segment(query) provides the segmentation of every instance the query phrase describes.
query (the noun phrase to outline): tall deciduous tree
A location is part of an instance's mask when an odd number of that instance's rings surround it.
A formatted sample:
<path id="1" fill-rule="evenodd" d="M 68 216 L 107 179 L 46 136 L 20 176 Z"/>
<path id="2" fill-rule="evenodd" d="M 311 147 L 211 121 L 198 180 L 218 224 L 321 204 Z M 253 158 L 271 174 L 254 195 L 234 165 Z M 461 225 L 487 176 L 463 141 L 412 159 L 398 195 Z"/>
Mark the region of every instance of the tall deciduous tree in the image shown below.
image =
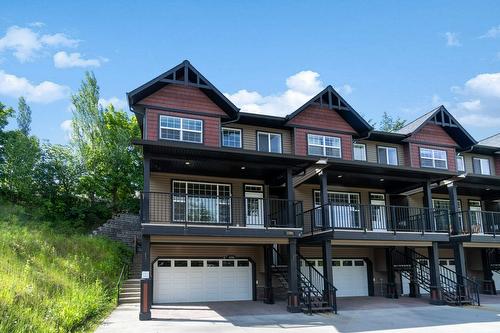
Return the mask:
<path id="1" fill-rule="evenodd" d="M 22 133 L 27 136 L 29 135 L 31 128 L 31 123 L 32 119 L 31 114 L 32 114 L 30 106 L 27 104 L 25 98 L 21 96 L 19 99 L 18 104 L 18 108 L 17 119 L 18 127 L 21 132 Z"/>
<path id="2" fill-rule="evenodd" d="M 99 104 L 99 87 L 93 73 L 87 72 L 78 92 L 71 97 L 74 107 L 72 124 L 73 128 L 72 141 L 84 166 L 84 172 L 81 180 L 86 193 L 94 200 L 109 200 L 115 210 L 131 208 L 135 193 L 141 188 L 142 180 L 142 171 L 141 151 L 132 145 L 132 139 L 140 136 L 139 128 L 135 119 L 121 110 L 116 110 L 112 104 L 103 108 Z"/>
<path id="3" fill-rule="evenodd" d="M 406 122 L 406 120 L 402 119 L 399 117 L 395 119 L 386 112 L 384 112 L 382 116 L 382 119 L 380 123 L 379 129 L 383 131 L 390 132 L 394 132 L 400 129 L 405 126 Z"/>

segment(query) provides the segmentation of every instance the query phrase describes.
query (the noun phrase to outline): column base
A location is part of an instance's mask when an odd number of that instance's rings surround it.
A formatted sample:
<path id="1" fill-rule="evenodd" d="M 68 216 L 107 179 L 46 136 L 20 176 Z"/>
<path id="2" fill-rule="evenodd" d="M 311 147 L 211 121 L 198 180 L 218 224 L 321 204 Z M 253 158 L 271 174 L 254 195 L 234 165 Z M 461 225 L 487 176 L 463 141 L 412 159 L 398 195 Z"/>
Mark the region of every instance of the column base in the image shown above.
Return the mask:
<path id="1" fill-rule="evenodd" d="M 430 299 L 429 303 L 432 305 L 446 305 L 446 302 L 442 299 L 440 290 L 434 287 L 431 287 L 430 295 Z"/>
<path id="2" fill-rule="evenodd" d="M 265 287 L 264 290 L 264 303 L 267 304 L 272 304 L 276 303 L 274 301 L 273 291 L 272 288 L 269 287 Z"/>
<path id="3" fill-rule="evenodd" d="M 399 298 L 398 292 L 397 292 L 396 288 L 396 284 L 394 283 L 387 283 L 386 288 L 386 298 L 391 298 L 395 299 Z"/>
<path id="4" fill-rule="evenodd" d="M 296 313 L 301 312 L 299 298 L 298 294 L 289 293 L 288 296 L 287 311 L 292 313 Z"/>
<path id="5" fill-rule="evenodd" d="M 149 312 L 147 313 L 140 313 L 139 315 L 139 319 L 140 321 L 151 320 L 151 313 Z"/>
<path id="6" fill-rule="evenodd" d="M 410 283 L 410 290 L 409 297 L 416 298 L 420 297 L 420 293 L 418 284 L 414 283 Z"/>

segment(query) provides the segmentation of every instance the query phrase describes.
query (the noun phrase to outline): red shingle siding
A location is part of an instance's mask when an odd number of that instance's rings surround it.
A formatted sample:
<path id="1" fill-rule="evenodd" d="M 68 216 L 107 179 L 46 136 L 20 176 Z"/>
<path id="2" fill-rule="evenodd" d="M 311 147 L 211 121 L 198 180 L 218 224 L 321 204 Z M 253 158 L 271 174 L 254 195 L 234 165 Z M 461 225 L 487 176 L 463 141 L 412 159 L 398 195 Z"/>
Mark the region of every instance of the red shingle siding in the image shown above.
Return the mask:
<path id="1" fill-rule="evenodd" d="M 330 131 L 339 131 L 343 132 L 356 133 L 356 132 L 336 111 L 325 108 L 321 108 L 317 106 L 312 105 L 300 113 L 287 123 L 290 125 L 302 126 L 320 129 L 324 129 Z"/>
<path id="2" fill-rule="evenodd" d="M 213 147 L 219 147 L 220 137 L 220 118 L 214 117 L 194 115 L 177 112 L 170 112 L 153 109 L 147 109 L 146 112 L 148 134 L 147 137 L 148 140 L 158 140 L 159 128 L 159 115 L 168 115 L 193 119 L 199 119 L 203 121 L 203 145 Z"/>
<path id="3" fill-rule="evenodd" d="M 410 145 L 412 144 L 405 144 L 403 148 L 404 152 L 404 165 L 407 166 L 412 166 L 411 163 L 411 157 L 410 159 L 411 153 L 411 149 Z"/>
<path id="4" fill-rule="evenodd" d="M 421 167 L 420 160 L 420 147 L 433 149 L 444 150 L 447 152 L 448 168 L 449 171 L 456 171 L 456 152 L 455 148 L 444 147 L 425 145 L 419 144 L 409 143 L 410 159 L 411 167 L 419 168 Z"/>
<path id="5" fill-rule="evenodd" d="M 494 161 L 493 160 L 494 165 L 493 169 L 495 170 L 495 175 L 500 175 L 500 156 L 495 156 Z"/>
<path id="6" fill-rule="evenodd" d="M 174 109 L 192 111 L 216 115 L 223 116 L 227 116 L 225 112 L 221 109 L 199 89 L 194 87 L 170 84 L 169 84 L 137 103 L 151 106 L 155 106 Z"/>
<path id="7" fill-rule="evenodd" d="M 417 142 L 422 142 L 431 144 L 436 145 L 453 146 L 457 146 L 456 142 L 451 138 L 441 126 L 432 123 L 428 123 L 421 129 L 415 133 L 411 135 L 410 141 Z"/>
<path id="8" fill-rule="evenodd" d="M 299 128 L 296 128 L 294 132 L 295 153 L 296 155 L 307 156 L 307 134 L 317 134 L 331 136 L 339 137 L 341 140 L 342 155 L 342 159 L 347 160 L 352 160 L 352 137 L 351 135 L 335 133 L 336 132 L 330 132 L 311 130 Z"/>

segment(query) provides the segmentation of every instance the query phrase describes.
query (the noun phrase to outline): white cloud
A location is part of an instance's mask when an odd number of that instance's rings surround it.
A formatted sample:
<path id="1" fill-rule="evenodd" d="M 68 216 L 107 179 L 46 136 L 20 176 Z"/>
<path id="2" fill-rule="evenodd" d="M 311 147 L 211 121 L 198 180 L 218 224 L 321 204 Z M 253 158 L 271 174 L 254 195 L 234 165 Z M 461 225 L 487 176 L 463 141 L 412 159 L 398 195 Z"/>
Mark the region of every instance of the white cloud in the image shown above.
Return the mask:
<path id="1" fill-rule="evenodd" d="M 335 89 L 340 93 L 338 94 L 345 95 L 350 95 L 353 91 L 353 90 L 352 86 L 348 84 L 345 84 Z"/>
<path id="2" fill-rule="evenodd" d="M 99 99 L 98 104 L 102 107 L 104 108 L 110 105 L 111 104 L 117 109 L 119 109 L 126 110 L 128 105 L 126 101 L 117 97 L 114 96 L 108 99 L 102 98 Z"/>
<path id="3" fill-rule="evenodd" d="M 77 52 L 72 53 L 68 54 L 66 51 L 61 51 L 54 54 L 53 59 L 55 67 L 60 68 L 70 68 L 79 67 L 83 68 L 90 67 L 100 67 L 102 62 L 108 61 L 105 59 L 86 59 L 82 58 L 81 54 Z"/>
<path id="4" fill-rule="evenodd" d="M 14 75 L 6 73 L 2 70 L 0 70 L 0 95 L 3 95 L 16 98 L 23 96 L 30 102 L 46 104 L 67 97 L 70 91 L 68 87 L 49 81 L 44 81 L 38 84 L 34 84 L 24 77 L 18 77 Z"/>
<path id="5" fill-rule="evenodd" d="M 65 133 L 65 137 L 68 141 L 71 137 L 72 131 L 72 120 L 64 120 L 60 125 L 60 127 L 63 131 Z"/>
<path id="6" fill-rule="evenodd" d="M 324 85 L 320 79 L 320 74 L 308 70 L 299 72 L 287 78 L 286 83 L 287 88 L 284 92 L 265 96 L 256 91 L 251 91 L 244 89 L 238 91 L 232 94 L 225 93 L 226 98 L 227 97 L 244 112 L 247 112 L 280 116 L 284 116 L 294 111 L 323 89 Z M 353 89 L 350 85 L 346 84 L 339 88 L 339 93 L 347 94 L 351 93 Z"/>
<path id="7" fill-rule="evenodd" d="M 498 73 L 486 73 L 480 74 L 466 82 L 465 85 L 466 92 L 488 97 L 500 98 L 500 72 Z"/>
<path id="8" fill-rule="evenodd" d="M 32 22 L 28 24 L 29 26 L 33 27 L 40 28 L 45 26 L 45 23 L 38 21 L 34 22 Z"/>
<path id="9" fill-rule="evenodd" d="M 446 45 L 450 47 L 454 47 L 461 46 L 461 44 L 458 38 L 458 33 L 452 32 L 446 32 L 444 35 L 446 39 Z"/>
<path id="10" fill-rule="evenodd" d="M 490 28 L 484 35 L 480 36 L 480 38 L 495 38 L 500 37 L 500 25 L 498 25 L 498 26 Z"/>
<path id="11" fill-rule="evenodd" d="M 40 52 L 46 47 L 76 47 L 80 41 L 72 39 L 61 33 L 40 35 L 38 32 L 36 32 L 29 28 L 15 26 L 11 26 L 0 40 L 0 53 L 6 51 L 12 51 L 14 56 L 21 62 L 30 61 Z"/>
<path id="12" fill-rule="evenodd" d="M 459 121 L 464 125 L 477 128 L 498 128 L 500 125 L 500 72 L 498 73 L 485 73 L 479 74 L 472 78 L 466 81 L 462 87 L 452 87 L 452 92 L 455 93 L 455 102 L 450 105 L 450 109 L 456 116 Z"/>

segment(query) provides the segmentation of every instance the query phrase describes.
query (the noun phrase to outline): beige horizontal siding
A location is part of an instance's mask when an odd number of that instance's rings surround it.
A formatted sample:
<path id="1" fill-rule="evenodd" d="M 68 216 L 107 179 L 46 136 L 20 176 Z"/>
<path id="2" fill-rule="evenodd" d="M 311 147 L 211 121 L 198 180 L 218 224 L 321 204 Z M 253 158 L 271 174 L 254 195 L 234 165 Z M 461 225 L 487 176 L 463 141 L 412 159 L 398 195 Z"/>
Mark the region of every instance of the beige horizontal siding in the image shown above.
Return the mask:
<path id="1" fill-rule="evenodd" d="M 242 143 L 243 149 L 257 151 L 257 131 L 263 132 L 276 133 L 281 134 L 282 142 L 282 152 L 285 154 L 291 154 L 293 150 L 292 147 L 292 136 L 290 130 L 279 129 L 263 127 L 233 123 L 223 127 L 233 128 L 242 130 Z"/>
<path id="2" fill-rule="evenodd" d="M 423 192 L 421 192 L 408 196 L 408 200 L 409 206 L 414 207 L 423 207 Z M 480 197 L 470 196 L 459 195 L 458 198 L 461 202 L 462 206 L 462 210 L 468 210 L 469 208 L 469 200 L 478 200 L 482 199 Z M 448 200 L 449 198 L 450 197 L 446 194 L 439 194 L 433 193 L 432 196 L 433 199 L 443 199 Z"/>
<path id="3" fill-rule="evenodd" d="M 489 160 L 490 170 L 492 175 L 495 175 L 495 166 L 493 157 L 492 157 L 488 155 L 483 155 L 467 153 L 463 153 L 462 155 L 464 156 L 465 172 L 470 173 L 470 174 L 474 173 L 473 164 L 473 159 L 474 157 L 481 158 L 485 158 Z"/>
<path id="4" fill-rule="evenodd" d="M 405 162 L 404 163 L 405 159 L 403 145 L 373 141 L 361 140 L 357 142 L 366 145 L 367 162 L 378 163 L 377 146 L 392 147 L 397 149 L 398 160 L 398 164 L 402 166 Z"/>

